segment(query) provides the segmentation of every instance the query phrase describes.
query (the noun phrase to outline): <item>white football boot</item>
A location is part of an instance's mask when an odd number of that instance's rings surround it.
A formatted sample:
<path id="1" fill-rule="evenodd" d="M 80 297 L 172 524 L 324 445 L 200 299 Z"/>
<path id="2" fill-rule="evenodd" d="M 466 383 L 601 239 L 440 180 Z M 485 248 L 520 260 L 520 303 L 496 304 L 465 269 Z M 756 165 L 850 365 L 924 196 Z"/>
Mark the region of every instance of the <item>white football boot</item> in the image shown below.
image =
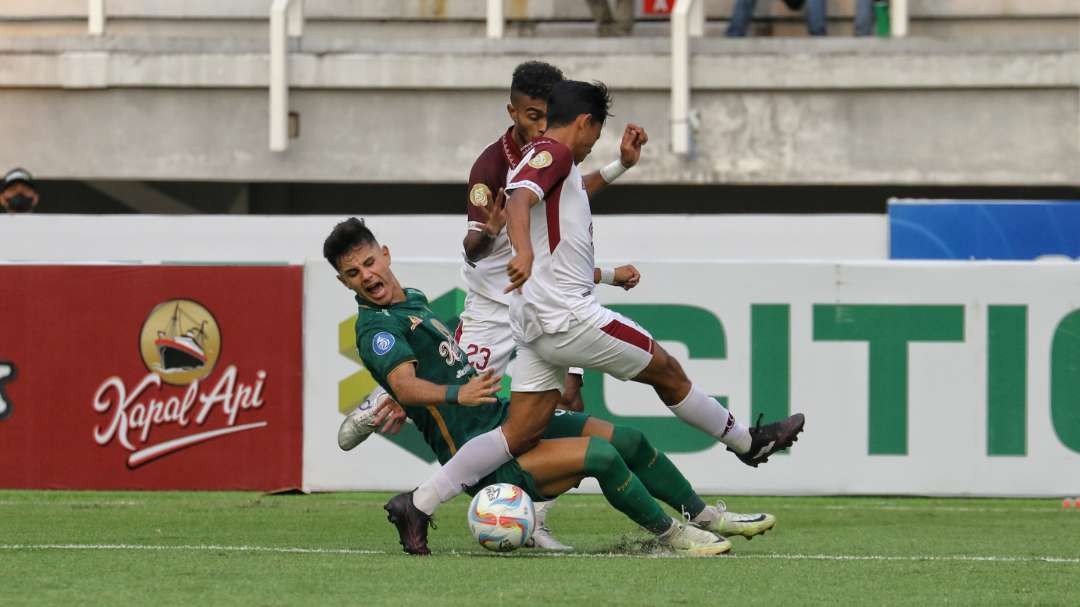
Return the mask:
<path id="1" fill-rule="evenodd" d="M 689 522 L 696 527 L 729 537 L 737 534 L 751 540 L 754 536 L 763 534 L 774 527 L 776 520 L 774 515 L 766 513 L 741 514 L 728 511 L 725 503 L 721 500 L 714 506 L 708 506 L 695 518 Z"/>
<path id="2" fill-rule="evenodd" d="M 657 536 L 658 541 L 663 545 L 669 548 L 677 554 L 688 556 L 708 556 L 728 553 L 732 547 L 732 543 L 724 537 L 718 536 L 713 533 L 682 522 L 673 520 L 671 529 Z"/>
<path id="3" fill-rule="evenodd" d="M 536 526 L 532 535 L 525 545 L 527 547 L 551 551 L 567 552 L 573 550 L 573 546 L 568 546 L 562 543 L 553 536 L 550 529 L 546 524 L 546 519 L 547 513 L 555 503 L 554 499 L 549 501 L 540 501 L 534 502 L 534 508 L 536 519 Z"/>
<path id="4" fill-rule="evenodd" d="M 354 410 L 347 415 L 340 425 L 337 437 L 339 448 L 345 451 L 351 450 L 367 439 L 377 429 L 370 423 L 379 404 L 390 396 L 382 387 L 376 387 Z"/>

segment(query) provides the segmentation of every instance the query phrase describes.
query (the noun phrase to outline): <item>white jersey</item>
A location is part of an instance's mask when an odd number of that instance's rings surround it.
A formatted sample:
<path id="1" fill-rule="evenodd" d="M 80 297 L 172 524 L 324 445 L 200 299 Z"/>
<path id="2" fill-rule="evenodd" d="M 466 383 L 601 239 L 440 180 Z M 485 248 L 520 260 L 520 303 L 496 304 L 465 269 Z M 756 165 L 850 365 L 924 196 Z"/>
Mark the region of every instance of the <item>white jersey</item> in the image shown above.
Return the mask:
<path id="1" fill-rule="evenodd" d="M 531 277 L 522 288 L 521 295 L 511 301 L 511 322 L 517 337 L 530 341 L 540 333 L 552 334 L 568 330 L 571 320 L 594 319 L 605 312 L 594 296 L 594 256 L 591 207 L 582 176 L 568 147 L 549 138 L 541 137 L 523 150 L 523 159 L 510 173 L 506 188 L 508 198 L 512 189 L 527 188 L 542 200 L 530 209 L 530 229 L 534 260 Z"/>

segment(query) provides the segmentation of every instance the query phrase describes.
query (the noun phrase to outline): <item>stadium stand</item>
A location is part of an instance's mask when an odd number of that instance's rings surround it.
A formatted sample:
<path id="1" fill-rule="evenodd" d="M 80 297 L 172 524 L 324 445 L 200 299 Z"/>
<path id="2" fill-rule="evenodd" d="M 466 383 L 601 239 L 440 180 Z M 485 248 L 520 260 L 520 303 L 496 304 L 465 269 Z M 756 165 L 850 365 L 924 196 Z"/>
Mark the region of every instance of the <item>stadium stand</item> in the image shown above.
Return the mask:
<path id="1" fill-rule="evenodd" d="M 506 4 L 505 40 L 485 39 L 486 2 L 305 1 L 303 36 L 289 40 L 289 105 L 300 133 L 283 153 L 268 149 L 268 1 L 157 3 L 109 0 L 101 36 L 87 35 L 87 1 L 7 2 L 0 9 L 0 127 L 15 137 L 70 142 L 62 147 L 0 150 L 0 166 L 27 166 L 46 183 L 90 183 L 98 193 L 111 182 L 219 182 L 264 184 L 457 184 L 474 156 L 502 125 L 506 74 L 526 56 L 555 62 L 574 78 L 605 80 L 617 92 L 615 128 L 608 129 L 599 149 L 615 149 L 615 133 L 625 120 L 641 121 L 651 132 L 650 157 L 627 181 L 664 187 L 864 187 L 882 183 L 905 187 L 1069 187 L 1078 180 L 1080 115 L 1075 110 L 1080 73 L 1076 31 L 1080 8 L 1066 1 L 1016 2 L 910 1 L 909 39 L 853 39 L 842 36 L 850 26 L 852 1 L 830 2 L 831 38 L 808 41 L 800 16 L 777 3 L 760 2 L 759 12 L 775 36 L 733 41 L 721 36 L 731 2 L 705 1 L 705 36 L 692 42 L 690 65 L 691 109 L 696 126 L 689 155 L 673 153 L 670 122 L 671 62 L 668 19 L 645 17 L 630 39 L 598 39 L 585 4 L 566 0 Z M 398 137 L 373 143 L 369 134 L 393 125 Z M 258 208 L 297 211 L 296 206 L 266 202 Z M 227 202 L 217 210 L 252 208 Z M 354 194 L 332 190 L 326 196 L 348 198 Z M 592 163 L 607 163 L 608 154 L 595 154 Z M 290 196 L 279 189 L 263 201 Z M 214 195 L 234 201 L 232 190 Z M 405 199 L 423 198 L 412 189 Z M 1027 119 L 1014 120 L 1019 107 Z"/>

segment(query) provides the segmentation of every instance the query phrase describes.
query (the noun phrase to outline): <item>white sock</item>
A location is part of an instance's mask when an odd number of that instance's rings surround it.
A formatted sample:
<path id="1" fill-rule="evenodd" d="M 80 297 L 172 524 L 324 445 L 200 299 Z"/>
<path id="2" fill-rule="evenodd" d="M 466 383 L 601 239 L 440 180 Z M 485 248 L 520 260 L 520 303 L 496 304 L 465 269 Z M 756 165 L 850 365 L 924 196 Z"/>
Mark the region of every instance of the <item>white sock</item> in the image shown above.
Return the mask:
<path id="1" fill-rule="evenodd" d="M 747 427 L 735 420 L 734 416 L 717 401 L 700 390 L 696 385 L 692 385 L 688 394 L 681 402 L 668 408 L 685 422 L 711 435 L 740 454 L 748 452 L 751 444 L 751 438 Z"/>
<path id="2" fill-rule="evenodd" d="M 474 485 L 482 478 L 512 459 L 504 434 L 500 427 L 472 438 L 465 443 L 436 473 L 417 488 L 413 495 L 413 502 L 416 507 L 428 515 L 433 514 L 438 505 L 458 495 L 467 487 Z"/>

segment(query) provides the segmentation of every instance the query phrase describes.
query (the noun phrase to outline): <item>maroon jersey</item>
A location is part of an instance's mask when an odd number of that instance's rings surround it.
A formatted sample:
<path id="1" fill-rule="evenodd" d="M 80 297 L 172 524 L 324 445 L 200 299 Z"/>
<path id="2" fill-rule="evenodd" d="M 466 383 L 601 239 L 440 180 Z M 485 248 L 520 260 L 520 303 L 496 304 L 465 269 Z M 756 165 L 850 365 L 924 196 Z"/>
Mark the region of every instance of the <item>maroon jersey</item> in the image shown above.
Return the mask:
<path id="1" fill-rule="evenodd" d="M 512 136 L 512 126 L 501 137 L 487 147 L 475 161 L 471 169 L 468 184 L 468 200 L 467 211 L 469 220 L 481 223 L 486 222 L 486 215 L 479 209 L 484 209 L 489 194 L 493 200 L 499 189 L 505 187 L 508 171 L 521 162 L 521 151 Z"/>
<path id="2" fill-rule="evenodd" d="M 498 191 L 506 185 L 508 172 L 521 161 L 521 151 L 512 137 L 512 126 L 501 137 L 487 147 L 474 162 L 469 176 L 467 209 L 468 229 L 482 231 L 487 219 L 489 200 L 493 201 Z M 467 260 L 461 272 L 469 291 L 509 306 L 509 295 L 502 293 L 509 282 L 506 273 L 506 266 L 512 257 L 512 252 L 505 227 L 495 239 L 487 256 L 473 264 Z"/>

